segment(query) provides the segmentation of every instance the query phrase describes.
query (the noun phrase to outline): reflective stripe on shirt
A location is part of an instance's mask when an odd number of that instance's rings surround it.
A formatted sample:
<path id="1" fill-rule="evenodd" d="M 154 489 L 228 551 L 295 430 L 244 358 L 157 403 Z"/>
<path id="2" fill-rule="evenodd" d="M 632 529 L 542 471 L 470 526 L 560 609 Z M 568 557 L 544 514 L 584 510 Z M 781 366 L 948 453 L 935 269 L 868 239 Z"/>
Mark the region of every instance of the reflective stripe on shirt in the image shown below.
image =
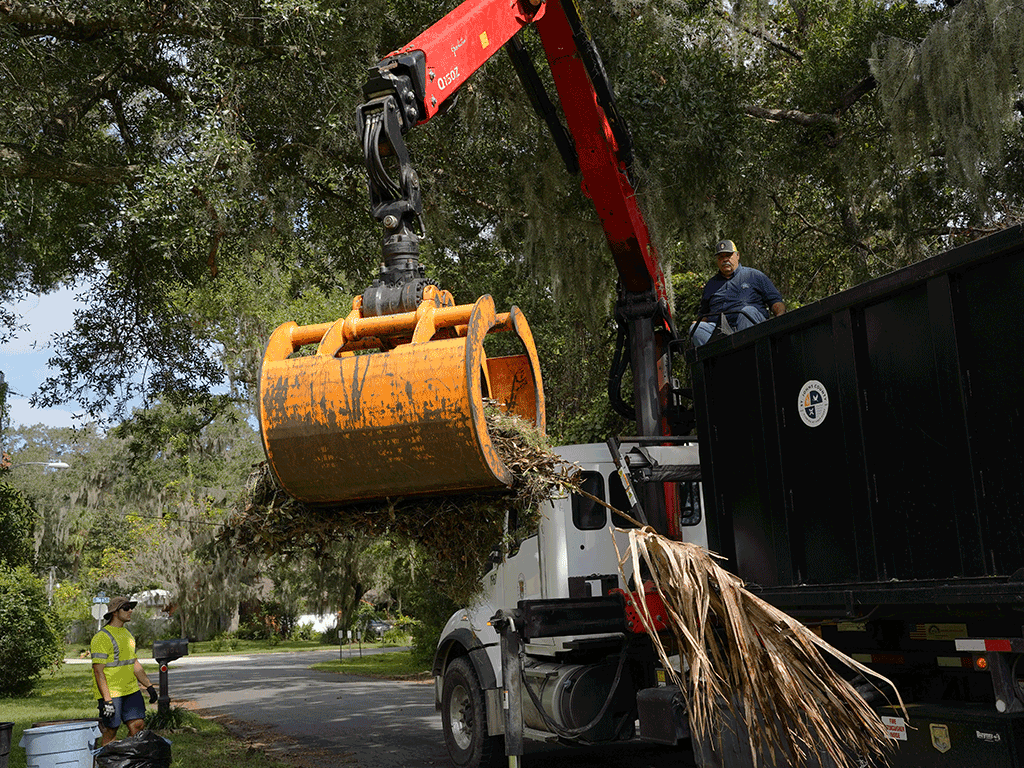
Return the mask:
<path id="1" fill-rule="evenodd" d="M 113 645 L 114 655 L 114 661 L 103 664 L 104 668 L 125 666 L 134 664 L 135 659 L 125 660 L 120 660 L 120 648 L 116 640 L 111 632 L 107 628 L 103 628 L 101 631 L 109 637 Z"/>

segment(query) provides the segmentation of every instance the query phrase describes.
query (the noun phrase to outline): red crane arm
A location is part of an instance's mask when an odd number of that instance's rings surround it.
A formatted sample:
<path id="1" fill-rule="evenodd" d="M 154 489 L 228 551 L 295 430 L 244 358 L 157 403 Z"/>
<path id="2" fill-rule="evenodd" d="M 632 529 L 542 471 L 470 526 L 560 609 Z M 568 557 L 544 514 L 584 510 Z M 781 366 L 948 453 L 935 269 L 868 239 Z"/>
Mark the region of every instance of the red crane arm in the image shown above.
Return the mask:
<path id="1" fill-rule="evenodd" d="M 549 63 L 570 133 L 575 141 L 584 193 L 591 199 L 602 222 L 624 288 L 632 294 L 651 290 L 668 307 L 665 279 L 637 201 L 627 165 L 605 108 L 601 104 L 577 42 L 580 26 L 573 0 L 467 0 L 403 47 L 390 54 L 372 70 L 366 93 L 370 98 L 393 89 L 393 76 L 382 80 L 381 74 L 405 69 L 410 80 L 399 95 L 403 134 L 412 125 L 430 121 L 467 80 L 523 28 L 532 24 L 537 29 Z M 576 31 L 569 17 L 576 21 Z"/>
<path id="2" fill-rule="evenodd" d="M 357 120 L 366 159 L 373 215 L 384 225 L 382 284 L 397 297 L 406 281 L 425 281 L 418 259 L 420 237 L 412 230 L 421 213 L 420 186 L 401 135 L 415 125 L 426 122 L 443 111 L 463 84 L 500 49 L 509 50 L 525 87 L 551 129 L 568 168 L 581 171 L 583 192 L 591 200 L 602 223 L 618 271 L 620 287 L 616 318 L 620 331 L 609 384 L 610 401 L 617 412 L 636 419 L 639 436 L 672 435 L 670 420 L 675 393 L 671 371 L 671 343 L 675 338 L 665 278 L 638 202 L 631 174 L 632 153 L 628 130 L 617 113 L 611 88 L 598 55 L 580 19 L 575 0 L 467 0 L 421 34 L 371 68 Z M 561 125 L 520 42 L 514 38 L 528 24 L 536 28 L 552 73 L 568 132 Z M 663 489 L 646 488 L 648 518 L 656 528 L 675 536 L 678 507 L 674 485 L 666 484 Z M 620 391 L 627 365 L 633 372 L 633 404 L 626 403 Z M 398 180 L 388 171 L 387 163 L 398 166 Z"/>
<path id="3" fill-rule="evenodd" d="M 388 55 L 384 61 L 421 51 L 426 58 L 426 76 L 417 124 L 430 120 L 470 77 L 522 29 L 545 15 L 547 4 L 542 0 L 519 2 L 515 0 L 467 0 L 434 24 L 402 48 Z"/>
<path id="4" fill-rule="evenodd" d="M 563 3 L 558 0 L 549 0 L 547 14 L 536 22 L 569 130 L 575 140 L 582 178 L 582 190 L 591 200 L 602 223 L 624 288 L 632 294 L 651 290 L 668 305 L 665 278 L 643 216 L 638 207 L 635 189 L 629 177 L 629 170 L 606 111 L 598 101 L 598 95 L 579 49 Z"/>

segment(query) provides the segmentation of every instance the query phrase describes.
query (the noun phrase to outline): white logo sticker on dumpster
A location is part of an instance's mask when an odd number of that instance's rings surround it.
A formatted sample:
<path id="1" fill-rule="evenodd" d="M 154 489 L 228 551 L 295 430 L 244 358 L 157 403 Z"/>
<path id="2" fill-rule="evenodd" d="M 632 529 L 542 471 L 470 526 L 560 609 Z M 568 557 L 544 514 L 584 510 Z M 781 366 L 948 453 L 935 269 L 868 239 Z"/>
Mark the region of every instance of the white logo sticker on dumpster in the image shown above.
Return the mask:
<path id="1" fill-rule="evenodd" d="M 819 380 L 808 380 L 801 389 L 798 400 L 798 407 L 801 419 L 806 426 L 817 427 L 823 422 L 828 412 L 829 400 L 826 388 Z"/>
<path id="2" fill-rule="evenodd" d="M 895 740 L 907 741 L 907 729 L 905 720 L 903 718 L 891 716 L 883 716 L 881 719 L 889 737 Z"/>

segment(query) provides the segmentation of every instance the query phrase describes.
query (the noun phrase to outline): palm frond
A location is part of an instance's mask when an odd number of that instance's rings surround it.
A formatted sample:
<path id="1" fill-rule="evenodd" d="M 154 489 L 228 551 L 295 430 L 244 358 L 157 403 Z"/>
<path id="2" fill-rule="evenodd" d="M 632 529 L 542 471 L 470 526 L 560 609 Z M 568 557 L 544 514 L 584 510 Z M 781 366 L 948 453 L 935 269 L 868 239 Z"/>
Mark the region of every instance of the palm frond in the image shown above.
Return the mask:
<path id="1" fill-rule="evenodd" d="M 882 721 L 858 692 L 829 662 L 829 658 L 893 691 L 902 708 L 903 703 L 891 682 L 825 642 L 803 624 L 748 591 L 741 580 L 718 565 L 718 556 L 697 545 L 668 539 L 647 528 L 628 530 L 629 546 L 625 554 L 620 553 L 620 570 L 625 578 L 627 562 L 635 575 L 645 565 L 667 609 L 669 627 L 682 661 L 682 674 L 672 666 L 669 650 L 656 630 L 654 619 L 644 601 L 637 601 L 637 610 L 669 675 L 686 696 L 691 727 L 701 740 L 716 740 L 720 750 L 727 717 L 745 727 L 753 765 L 805 766 L 810 757 L 825 753 L 841 768 L 853 768 L 862 756 L 886 762 L 893 748 Z"/>

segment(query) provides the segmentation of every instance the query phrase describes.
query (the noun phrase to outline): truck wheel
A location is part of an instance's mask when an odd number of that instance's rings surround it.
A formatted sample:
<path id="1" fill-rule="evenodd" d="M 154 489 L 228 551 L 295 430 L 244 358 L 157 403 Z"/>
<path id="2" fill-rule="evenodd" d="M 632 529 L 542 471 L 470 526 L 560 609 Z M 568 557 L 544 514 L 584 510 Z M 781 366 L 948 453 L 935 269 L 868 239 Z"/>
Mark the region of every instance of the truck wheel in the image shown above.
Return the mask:
<path id="1" fill-rule="evenodd" d="M 451 760 L 457 768 L 490 768 L 503 751 L 501 737 L 488 736 L 486 725 L 486 712 L 483 695 L 477 676 L 469 659 L 465 657 L 458 657 L 446 669 L 442 688 L 441 711 L 445 741 Z"/>

